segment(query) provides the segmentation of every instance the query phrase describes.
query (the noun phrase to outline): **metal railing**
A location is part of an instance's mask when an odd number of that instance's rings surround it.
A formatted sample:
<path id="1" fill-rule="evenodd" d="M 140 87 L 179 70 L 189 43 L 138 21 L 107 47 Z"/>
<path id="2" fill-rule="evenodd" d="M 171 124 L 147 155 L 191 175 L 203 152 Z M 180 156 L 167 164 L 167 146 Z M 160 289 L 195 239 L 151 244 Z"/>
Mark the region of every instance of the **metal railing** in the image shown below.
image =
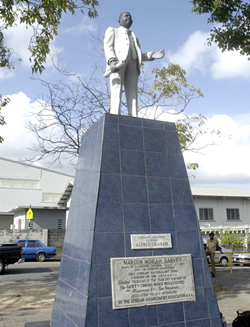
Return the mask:
<path id="1" fill-rule="evenodd" d="M 250 256 L 250 253 L 248 251 L 240 252 L 242 251 L 237 251 L 235 252 L 223 252 L 223 254 L 228 254 L 229 256 L 229 262 L 227 263 L 215 263 L 215 266 L 224 266 L 222 267 L 229 266 L 230 268 L 230 272 L 232 275 L 233 268 L 232 270 L 233 266 L 246 265 L 250 265 L 250 261 L 238 262 L 233 262 L 232 257 L 233 254 L 238 253 L 236 254 L 241 254 L 248 253 Z M 211 265 L 211 263 L 208 264 Z"/>

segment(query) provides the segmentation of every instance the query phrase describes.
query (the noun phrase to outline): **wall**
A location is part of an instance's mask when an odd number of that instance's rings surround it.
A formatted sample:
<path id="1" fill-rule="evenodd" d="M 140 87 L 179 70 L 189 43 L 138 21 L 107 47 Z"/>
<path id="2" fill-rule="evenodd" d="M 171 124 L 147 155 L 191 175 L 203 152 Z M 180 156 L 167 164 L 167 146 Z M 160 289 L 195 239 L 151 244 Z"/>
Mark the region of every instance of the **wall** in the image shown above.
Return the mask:
<path id="1" fill-rule="evenodd" d="M 25 229 L 27 230 L 12 230 L 6 229 L 4 230 L 0 230 L 0 243 L 4 244 L 5 243 L 13 243 L 17 240 L 22 239 L 38 239 L 42 241 L 42 243 L 44 239 L 43 236 L 43 230 L 39 229 L 33 230 Z"/>
<path id="2" fill-rule="evenodd" d="M 61 219 L 61 228 L 65 230 L 66 210 L 67 209 L 56 209 L 52 208 L 48 209 L 36 209 L 32 208 L 33 213 L 33 217 L 32 221 L 33 225 L 33 229 L 58 229 L 58 220 Z M 25 218 L 28 210 L 28 208 L 26 209 L 21 209 L 15 212 L 14 221 L 15 230 L 16 229 L 28 229 L 29 227 L 29 220 Z M 21 220 L 21 224 L 18 224 L 19 220 Z"/>
<path id="3" fill-rule="evenodd" d="M 13 221 L 14 215 L 2 214 L 0 214 L 0 229 L 8 229 L 12 228 L 10 227 L 13 223 Z"/>
<path id="4" fill-rule="evenodd" d="M 197 215 L 201 228 L 205 227 L 209 224 L 211 228 L 216 228 L 224 226 L 231 227 L 239 227 L 244 226 L 250 224 L 250 201 L 246 199 L 240 198 L 234 197 L 236 198 L 225 198 L 227 199 L 219 198 L 211 198 L 199 197 L 193 199 L 197 214 Z M 213 208 L 214 216 L 214 220 L 204 221 L 199 221 L 199 208 Z M 240 220 L 227 220 L 226 211 L 227 208 L 238 208 L 240 212 Z"/>
<path id="5" fill-rule="evenodd" d="M 62 251 L 64 242 L 65 233 L 65 229 L 61 229 L 63 230 L 48 230 L 48 246 L 56 246 L 57 256 L 55 257 L 60 258 L 61 258 Z"/>
<path id="6" fill-rule="evenodd" d="M 36 229 L 40 228 L 43 229 L 57 229 L 58 227 L 58 219 L 62 219 L 62 229 L 66 228 L 65 227 L 66 213 L 66 209 L 41 209 L 43 210 L 37 209 L 32 209 L 33 211 L 33 228 Z M 29 219 L 28 221 L 26 218 L 26 224 L 25 228 L 28 228 Z"/>
<path id="7" fill-rule="evenodd" d="M 21 230 L 15 230 L 3 229 L 5 230 L 0 230 L 0 243 L 4 244 L 9 243 L 13 243 L 17 240 L 22 239 L 38 239 L 48 246 L 56 246 L 57 250 L 57 256 L 53 259 L 60 259 L 64 242 L 65 231 L 64 229 L 58 230 L 52 230 L 54 229 L 48 230 L 37 229 L 29 230 L 31 229 Z"/>
<path id="8" fill-rule="evenodd" d="M 0 199 L 1 197 L 0 211 L 5 212 L 3 211 L 8 211 L 16 207 L 21 205 L 24 206 L 30 206 L 30 204 L 37 206 L 41 204 L 42 192 L 42 190 L 37 189 L 24 189 L 4 188 L 0 188 Z"/>

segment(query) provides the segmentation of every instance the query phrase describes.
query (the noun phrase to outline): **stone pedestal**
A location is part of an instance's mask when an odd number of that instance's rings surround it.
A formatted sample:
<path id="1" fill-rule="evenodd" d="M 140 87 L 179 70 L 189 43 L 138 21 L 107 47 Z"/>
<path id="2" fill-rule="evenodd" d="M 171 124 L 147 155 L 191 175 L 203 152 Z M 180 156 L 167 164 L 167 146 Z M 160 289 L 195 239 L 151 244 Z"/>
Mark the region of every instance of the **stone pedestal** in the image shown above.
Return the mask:
<path id="1" fill-rule="evenodd" d="M 182 155 L 175 124 L 124 116 L 105 114 L 83 136 L 73 191 L 53 312 L 51 322 L 51 327 L 204 327 L 221 327 L 221 321 L 205 255 L 184 161 Z M 179 301 L 169 295 L 167 286 L 180 272 L 180 266 L 177 275 L 168 275 L 166 268 L 158 265 L 175 260 L 179 262 L 184 259 L 190 279 L 187 288 L 193 280 L 193 284 L 187 301 L 182 293 Z M 123 308 L 112 308 L 112 284 L 114 292 L 121 283 L 121 290 L 129 289 L 127 285 L 135 282 L 125 277 L 133 275 L 135 264 L 140 264 L 141 272 L 135 271 L 135 279 L 145 270 L 149 272 L 154 268 L 157 276 L 153 275 L 146 280 L 144 275 L 134 286 L 139 294 L 140 288 L 145 294 L 144 303 L 140 297 L 140 307 L 136 300 L 124 299 L 118 291 L 118 302 Z M 160 281 L 166 291 L 153 292 L 152 283 Z M 128 275 L 120 274 L 122 263 L 130 265 Z M 146 247 L 141 246 L 137 234 L 147 243 Z M 160 239 L 163 247 L 154 246 Z M 114 265 L 112 277 L 110 261 Z M 164 269 L 164 274 L 158 274 L 159 269 Z M 123 263 L 117 258 L 127 258 Z M 145 259 L 149 263 L 144 270 Z M 156 234 L 164 235 L 157 240 Z M 143 234 L 150 235 L 146 241 Z M 180 289 L 173 293 L 180 294 Z"/>

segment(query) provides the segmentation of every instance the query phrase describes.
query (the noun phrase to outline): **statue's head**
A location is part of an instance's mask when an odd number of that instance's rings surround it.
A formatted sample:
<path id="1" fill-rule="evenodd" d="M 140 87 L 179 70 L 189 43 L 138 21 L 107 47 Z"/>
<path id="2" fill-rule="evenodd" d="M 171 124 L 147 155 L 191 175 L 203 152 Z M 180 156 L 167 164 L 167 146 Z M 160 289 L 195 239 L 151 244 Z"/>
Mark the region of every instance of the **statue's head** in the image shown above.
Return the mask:
<path id="1" fill-rule="evenodd" d="M 122 12 L 119 17 L 119 20 L 118 21 L 120 25 L 128 29 L 129 28 L 130 28 L 133 22 L 131 14 L 128 12 Z"/>

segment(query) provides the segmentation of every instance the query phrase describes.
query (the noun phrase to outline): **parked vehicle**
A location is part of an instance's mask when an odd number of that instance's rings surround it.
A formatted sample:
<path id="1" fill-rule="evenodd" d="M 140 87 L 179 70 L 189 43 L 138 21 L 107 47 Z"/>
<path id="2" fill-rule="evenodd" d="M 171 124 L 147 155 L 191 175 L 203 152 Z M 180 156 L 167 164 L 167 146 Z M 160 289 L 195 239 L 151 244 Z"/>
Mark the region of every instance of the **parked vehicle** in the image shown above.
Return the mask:
<path id="1" fill-rule="evenodd" d="M 232 259 L 233 263 L 250 264 L 250 253 L 235 253 L 232 255 Z"/>
<path id="2" fill-rule="evenodd" d="M 19 240 L 14 243 L 22 247 L 22 257 L 28 260 L 31 259 L 35 259 L 40 262 L 44 261 L 46 258 L 50 258 L 56 255 L 56 247 L 48 247 L 43 244 L 40 240 Z"/>
<path id="3" fill-rule="evenodd" d="M 229 254 L 226 252 L 232 252 L 232 249 L 228 249 L 221 246 L 220 246 L 223 253 L 219 252 L 221 251 L 216 251 L 215 258 L 215 264 L 219 264 L 218 263 L 226 265 L 229 261 Z M 207 256 L 208 261 L 210 264 L 210 256 Z M 204 244 L 204 248 L 206 251 L 206 244 Z"/>
<path id="4" fill-rule="evenodd" d="M 22 252 L 22 248 L 20 246 L 12 244 L 0 244 L 0 274 L 3 274 L 7 265 L 17 263 L 15 262 L 20 262 L 24 261 L 21 259 Z"/>

